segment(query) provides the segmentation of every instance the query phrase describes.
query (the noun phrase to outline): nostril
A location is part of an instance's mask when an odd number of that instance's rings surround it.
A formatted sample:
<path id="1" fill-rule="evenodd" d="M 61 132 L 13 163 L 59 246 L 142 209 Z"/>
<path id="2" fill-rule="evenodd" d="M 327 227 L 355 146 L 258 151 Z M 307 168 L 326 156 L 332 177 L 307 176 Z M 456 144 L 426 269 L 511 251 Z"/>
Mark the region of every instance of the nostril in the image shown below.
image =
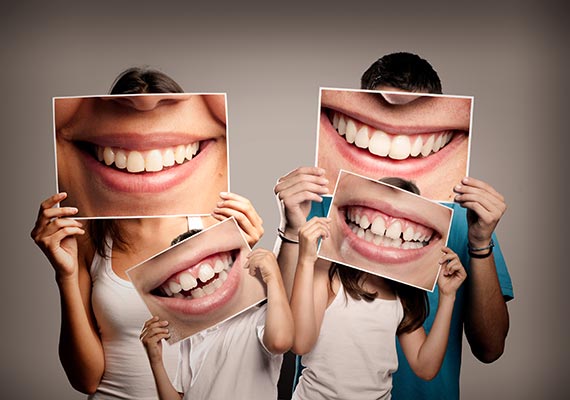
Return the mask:
<path id="1" fill-rule="evenodd" d="M 142 112 L 151 111 L 159 107 L 171 105 L 175 104 L 181 101 L 187 100 L 189 96 L 176 96 L 168 95 L 170 96 L 147 94 L 140 94 L 142 95 L 122 96 L 111 96 L 103 98 L 105 100 L 109 100 L 123 107 L 127 107 Z"/>

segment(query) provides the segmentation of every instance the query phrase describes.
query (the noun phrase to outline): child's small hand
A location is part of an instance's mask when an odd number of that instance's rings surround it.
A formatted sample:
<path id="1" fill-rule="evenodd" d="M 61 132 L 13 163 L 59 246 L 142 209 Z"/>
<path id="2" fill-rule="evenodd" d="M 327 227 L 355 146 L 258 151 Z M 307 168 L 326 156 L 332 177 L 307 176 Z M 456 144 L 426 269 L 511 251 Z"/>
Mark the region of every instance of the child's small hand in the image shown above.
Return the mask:
<path id="1" fill-rule="evenodd" d="M 442 265 L 438 281 L 440 295 L 454 295 L 465 279 L 467 275 L 465 270 L 461 263 L 457 254 L 447 247 L 443 247 L 442 252 L 444 253 L 439 262 Z"/>
<path id="2" fill-rule="evenodd" d="M 252 247 L 258 242 L 264 233 L 263 222 L 261 218 L 250 201 L 246 198 L 230 192 L 220 192 L 220 200 L 211 215 L 216 219 L 220 221 L 233 216 L 246 237 L 248 244 Z"/>
<path id="3" fill-rule="evenodd" d="M 158 316 L 155 316 L 146 321 L 140 335 L 140 339 L 144 346 L 151 364 L 158 363 L 162 363 L 162 346 L 161 339 L 168 339 L 170 335 L 168 328 L 168 322 L 164 320 L 160 320 Z"/>
<path id="4" fill-rule="evenodd" d="M 328 238 L 330 235 L 330 224 L 331 220 L 328 218 L 320 218 L 314 217 L 303 225 L 299 230 L 299 262 L 308 262 L 312 263 L 316 262 L 317 258 L 318 240 Z"/>
<path id="5" fill-rule="evenodd" d="M 275 255 L 270 251 L 263 249 L 255 249 L 247 256 L 247 260 L 243 267 L 249 269 L 250 276 L 255 276 L 258 269 L 263 280 L 266 284 L 280 273 L 278 264 Z"/>

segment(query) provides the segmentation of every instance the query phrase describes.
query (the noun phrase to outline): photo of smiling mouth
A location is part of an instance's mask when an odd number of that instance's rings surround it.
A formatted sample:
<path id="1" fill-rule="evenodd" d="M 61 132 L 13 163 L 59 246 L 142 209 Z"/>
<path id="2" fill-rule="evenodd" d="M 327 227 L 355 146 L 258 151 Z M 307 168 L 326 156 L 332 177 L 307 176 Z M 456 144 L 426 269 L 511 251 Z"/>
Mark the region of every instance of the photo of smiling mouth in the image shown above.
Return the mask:
<path id="1" fill-rule="evenodd" d="M 346 205 L 338 209 L 339 217 L 343 221 L 342 228 L 349 247 L 341 246 L 341 253 L 352 249 L 364 256 L 372 262 L 393 263 L 412 261 L 423 256 L 436 243 L 442 239 L 441 234 L 434 229 L 408 217 L 389 215 L 389 207 L 381 208 L 385 211 L 365 205 Z"/>
<path id="2" fill-rule="evenodd" d="M 239 257 L 239 249 L 235 250 L 222 252 L 211 255 L 192 265 L 182 264 L 176 268 L 177 272 L 173 274 L 152 290 L 149 293 L 154 296 L 165 306 L 187 314 L 202 314 L 218 308 L 229 301 L 236 292 L 239 284 L 240 276 L 239 268 L 232 268 Z"/>
<path id="3" fill-rule="evenodd" d="M 183 164 L 193 159 L 200 151 L 200 142 L 196 142 L 167 147 L 144 150 L 131 150 L 119 147 L 101 146 L 84 142 L 80 142 L 80 146 L 101 163 L 109 167 L 131 173 L 152 172 L 158 172 L 174 166 Z"/>
<path id="4" fill-rule="evenodd" d="M 386 132 L 378 128 L 370 126 L 358 120 L 336 110 L 327 109 L 326 114 L 332 126 L 345 141 L 376 156 L 388 158 L 395 160 L 403 160 L 411 158 L 420 158 L 427 157 L 438 152 L 444 148 L 456 137 L 467 136 L 466 131 L 456 130 L 443 130 L 423 133 L 419 132 L 411 134 L 399 134 L 395 132 Z"/>

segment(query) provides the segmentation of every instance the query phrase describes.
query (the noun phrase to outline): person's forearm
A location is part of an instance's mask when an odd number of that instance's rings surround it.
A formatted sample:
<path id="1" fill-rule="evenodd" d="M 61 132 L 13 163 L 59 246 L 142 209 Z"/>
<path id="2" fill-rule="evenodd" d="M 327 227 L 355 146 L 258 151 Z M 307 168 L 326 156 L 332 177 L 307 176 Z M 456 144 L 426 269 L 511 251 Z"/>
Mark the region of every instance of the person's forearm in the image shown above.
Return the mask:
<path id="1" fill-rule="evenodd" d="M 424 342 L 418 351 L 417 362 L 418 370 L 414 372 L 423 379 L 429 380 L 434 378 L 440 370 L 445 354 L 447 346 L 454 303 L 455 299 L 455 295 L 440 295 L 438 306 L 432 327 Z"/>
<path id="2" fill-rule="evenodd" d="M 277 259 L 281 272 L 284 285 L 288 299 L 291 299 L 292 289 L 295 277 L 295 273 L 299 249 L 299 245 L 294 243 L 288 243 L 283 241 L 278 237 L 275 244 L 274 252 L 277 254 Z"/>
<path id="3" fill-rule="evenodd" d="M 473 354 L 481 361 L 487 363 L 493 362 L 502 355 L 509 327 L 509 319 L 508 310 L 502 294 L 496 271 L 493 254 L 485 259 L 471 258 L 470 265 L 470 273 L 466 289 L 465 332 Z"/>
<path id="4" fill-rule="evenodd" d="M 296 269 L 294 284 L 291 299 L 291 308 L 293 316 L 295 333 L 294 337 L 293 352 L 301 355 L 307 353 L 312 349 L 316 342 L 318 335 L 316 324 L 316 320 L 314 298 L 314 264 L 299 262 Z"/>
<path id="5" fill-rule="evenodd" d="M 59 354 L 62 365 L 72 386 L 79 391 L 90 394 L 95 392 L 99 384 L 104 371 L 104 356 L 102 346 L 99 338 L 91 323 L 90 306 L 84 303 L 76 277 L 65 279 L 58 279 L 58 287 L 60 292 L 61 308 L 61 325 L 59 347 Z"/>
<path id="6" fill-rule="evenodd" d="M 263 341 L 267 349 L 274 354 L 282 354 L 289 350 L 293 345 L 294 331 L 293 317 L 284 286 L 280 277 L 273 277 L 267 281 L 267 295 L 268 299 L 265 325 Z"/>
<path id="7" fill-rule="evenodd" d="M 177 392 L 177 391 L 172 384 L 164 367 L 162 360 L 155 363 L 152 362 L 150 363 L 157 390 L 158 396 L 160 400 L 179 400 L 183 397 L 181 393 Z"/>

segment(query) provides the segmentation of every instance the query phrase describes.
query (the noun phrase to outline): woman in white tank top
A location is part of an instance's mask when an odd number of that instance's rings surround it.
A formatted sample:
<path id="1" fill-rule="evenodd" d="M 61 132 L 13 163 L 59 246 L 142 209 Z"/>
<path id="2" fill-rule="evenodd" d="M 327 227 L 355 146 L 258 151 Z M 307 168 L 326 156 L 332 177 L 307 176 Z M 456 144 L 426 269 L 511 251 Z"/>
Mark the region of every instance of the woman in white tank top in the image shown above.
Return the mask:
<path id="1" fill-rule="evenodd" d="M 312 218 L 299 231 L 299 253 L 291 300 L 291 304 L 295 325 L 295 339 L 292 351 L 302 356 L 303 372 L 293 395 L 293 399 L 325 400 L 343 399 L 362 400 L 391 398 L 392 376 L 398 365 L 395 341 L 397 336 L 411 367 L 420 378 L 428 380 L 434 378 L 441 366 L 445 352 L 456 291 L 467 275 L 456 254 L 446 247 L 442 248 L 442 269 L 438 280 L 440 299 L 433 327 L 428 336 L 422 326 L 427 313 L 426 297 L 423 291 L 345 266 L 317 259 L 317 248 L 319 240 L 326 240 L 330 235 L 330 218 Z"/>
<path id="2" fill-rule="evenodd" d="M 62 315 L 59 352 L 63 367 L 73 388 L 99 399 L 156 399 L 156 390 L 144 350 L 139 340 L 140 329 L 150 314 L 126 275 L 126 269 L 167 248 L 175 237 L 191 228 L 200 228 L 231 216 L 235 217 L 251 246 L 263 235 L 260 217 L 247 199 L 231 193 L 221 193 L 218 206 L 209 217 L 193 219 L 198 225 L 190 226 L 190 219 L 177 217 L 109 220 L 94 220 L 84 223 L 71 219 L 79 211 L 72 207 L 54 207 L 67 196 L 64 192 L 48 198 L 42 204 L 31 236 L 46 255 L 54 268 L 61 299 Z M 133 68 L 126 71 L 114 82 L 112 94 L 135 93 L 174 93 L 183 91 L 175 81 L 159 71 Z M 144 97 L 131 97 L 124 105 L 140 111 L 150 111 Z M 164 359 L 172 375 L 177 361 L 176 348 L 172 348 Z M 151 106 L 160 107 L 160 101 Z"/>

